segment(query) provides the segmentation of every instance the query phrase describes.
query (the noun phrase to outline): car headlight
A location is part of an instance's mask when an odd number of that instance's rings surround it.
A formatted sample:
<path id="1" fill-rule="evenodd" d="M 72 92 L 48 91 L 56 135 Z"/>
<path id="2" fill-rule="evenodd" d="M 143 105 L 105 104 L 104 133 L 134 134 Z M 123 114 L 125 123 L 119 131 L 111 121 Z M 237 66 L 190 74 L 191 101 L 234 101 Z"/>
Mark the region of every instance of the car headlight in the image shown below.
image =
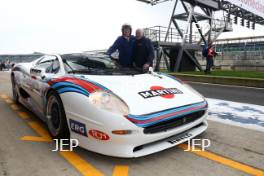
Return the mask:
<path id="1" fill-rule="evenodd" d="M 125 115 L 129 114 L 129 109 L 125 102 L 120 99 L 120 98 L 113 94 L 108 92 L 102 91 L 99 91 L 92 93 L 89 95 L 89 99 L 90 103 L 94 105 L 99 108 L 115 113 L 123 115 Z"/>

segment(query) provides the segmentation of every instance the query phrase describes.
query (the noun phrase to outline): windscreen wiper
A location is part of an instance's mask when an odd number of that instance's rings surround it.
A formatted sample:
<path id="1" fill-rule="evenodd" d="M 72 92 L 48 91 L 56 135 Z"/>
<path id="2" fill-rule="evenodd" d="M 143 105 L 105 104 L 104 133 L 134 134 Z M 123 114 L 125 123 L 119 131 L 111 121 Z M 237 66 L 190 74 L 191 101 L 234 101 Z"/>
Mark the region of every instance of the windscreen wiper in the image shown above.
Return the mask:
<path id="1" fill-rule="evenodd" d="M 107 74 L 112 75 L 113 73 L 113 71 L 101 69 L 95 68 L 88 68 L 86 69 L 80 69 L 68 71 L 68 73 L 79 74 L 84 74 L 86 73 L 93 74 L 97 75 L 95 74 L 102 75 Z"/>
<path id="2" fill-rule="evenodd" d="M 72 74 L 79 73 L 91 73 L 91 70 L 89 69 L 80 69 L 76 70 L 72 69 L 73 70 L 68 71 L 68 73 L 74 73 Z"/>

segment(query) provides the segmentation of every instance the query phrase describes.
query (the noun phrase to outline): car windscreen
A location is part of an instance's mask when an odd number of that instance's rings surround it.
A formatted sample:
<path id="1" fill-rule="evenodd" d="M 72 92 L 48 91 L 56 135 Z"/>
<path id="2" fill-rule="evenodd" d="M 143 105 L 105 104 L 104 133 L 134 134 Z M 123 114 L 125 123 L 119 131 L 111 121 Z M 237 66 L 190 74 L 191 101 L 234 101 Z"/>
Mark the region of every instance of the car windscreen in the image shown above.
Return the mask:
<path id="1" fill-rule="evenodd" d="M 122 68 L 117 62 L 112 60 L 109 56 L 105 55 L 87 55 L 81 54 L 79 55 L 63 55 L 61 56 L 64 64 L 65 69 L 68 73 L 79 74 L 103 75 L 124 75 L 133 74 L 131 75 L 137 74 L 141 74 L 142 72 L 132 68 Z"/>

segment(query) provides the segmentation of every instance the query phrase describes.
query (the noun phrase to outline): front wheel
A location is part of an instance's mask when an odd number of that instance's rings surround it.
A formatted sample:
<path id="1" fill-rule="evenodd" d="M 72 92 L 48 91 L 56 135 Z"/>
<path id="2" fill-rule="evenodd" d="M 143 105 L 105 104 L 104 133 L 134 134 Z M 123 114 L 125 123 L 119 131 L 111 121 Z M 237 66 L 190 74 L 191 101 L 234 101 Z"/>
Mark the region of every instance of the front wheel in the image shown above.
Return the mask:
<path id="1" fill-rule="evenodd" d="M 62 139 L 68 139 L 69 137 L 69 130 L 67 125 L 67 121 L 63 105 L 61 100 L 59 96 L 56 92 L 51 92 L 50 94 L 49 92 L 46 111 L 47 117 L 47 123 L 49 130 L 50 133 L 53 138 Z"/>
<path id="2" fill-rule="evenodd" d="M 17 86 L 15 82 L 14 76 L 11 77 L 12 87 L 12 96 L 15 103 L 19 103 L 19 95 L 17 91 Z"/>

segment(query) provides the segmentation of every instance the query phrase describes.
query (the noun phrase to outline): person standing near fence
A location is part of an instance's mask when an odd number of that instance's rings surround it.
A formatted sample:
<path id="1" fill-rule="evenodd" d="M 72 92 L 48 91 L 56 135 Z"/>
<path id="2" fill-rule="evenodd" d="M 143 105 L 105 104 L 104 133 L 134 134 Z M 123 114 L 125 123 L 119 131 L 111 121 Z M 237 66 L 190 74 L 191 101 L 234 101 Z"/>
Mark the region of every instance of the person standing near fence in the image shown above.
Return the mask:
<path id="1" fill-rule="evenodd" d="M 217 54 L 214 49 L 213 44 L 212 46 L 212 42 L 210 42 L 207 48 L 204 49 L 203 54 L 204 55 L 206 56 L 206 65 L 205 74 L 211 74 L 211 70 L 214 65 L 214 58 Z M 205 52 L 207 53 L 205 54 L 204 52 Z"/>

